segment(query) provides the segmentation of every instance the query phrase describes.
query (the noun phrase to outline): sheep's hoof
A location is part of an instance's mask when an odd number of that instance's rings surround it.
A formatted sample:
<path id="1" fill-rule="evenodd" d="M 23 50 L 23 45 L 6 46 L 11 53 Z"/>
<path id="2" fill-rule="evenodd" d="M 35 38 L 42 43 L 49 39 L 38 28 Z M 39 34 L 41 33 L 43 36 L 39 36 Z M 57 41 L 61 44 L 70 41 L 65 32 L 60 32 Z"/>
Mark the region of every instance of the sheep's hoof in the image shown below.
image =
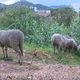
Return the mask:
<path id="1" fill-rule="evenodd" d="M 1 59 L 6 60 L 6 58 L 4 57 Z"/>
<path id="2" fill-rule="evenodd" d="M 18 64 L 22 65 L 22 62 L 18 61 Z"/>
<path id="3" fill-rule="evenodd" d="M 10 60 L 9 59 L 8 57 L 3 57 L 2 59 L 6 61 Z"/>

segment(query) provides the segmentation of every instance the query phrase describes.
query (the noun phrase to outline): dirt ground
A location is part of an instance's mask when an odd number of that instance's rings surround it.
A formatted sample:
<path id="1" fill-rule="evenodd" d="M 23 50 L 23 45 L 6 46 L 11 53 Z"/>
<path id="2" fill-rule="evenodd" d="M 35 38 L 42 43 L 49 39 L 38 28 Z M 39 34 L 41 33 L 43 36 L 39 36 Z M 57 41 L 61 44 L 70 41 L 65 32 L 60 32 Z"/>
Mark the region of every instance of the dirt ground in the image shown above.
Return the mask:
<path id="1" fill-rule="evenodd" d="M 68 65 L 58 64 L 48 64 L 43 62 L 43 63 L 39 61 L 33 61 L 31 65 L 30 63 L 32 62 L 28 60 L 27 60 L 22 64 L 24 65 L 20 65 L 15 61 L 5 61 L 1 60 L 0 63 L 0 80 L 80 80 L 80 67 L 73 67 Z M 42 55 L 44 55 L 44 53 L 39 52 L 41 53 L 39 53 L 41 57 L 42 58 L 41 54 Z M 37 56 L 39 57 L 39 56 L 38 54 Z M 35 53 L 37 54 L 37 52 Z"/>
<path id="2" fill-rule="evenodd" d="M 27 62 L 22 65 L 17 64 L 16 62 L 6 61 L 0 61 L 0 80 L 16 80 L 16 78 L 20 78 L 18 79 L 23 78 L 26 80 L 80 80 L 80 67 L 73 67 L 65 65 L 59 64 L 47 64 L 33 61 L 32 65 L 29 65 L 30 62 Z M 28 78 L 30 79 L 27 79 Z"/>

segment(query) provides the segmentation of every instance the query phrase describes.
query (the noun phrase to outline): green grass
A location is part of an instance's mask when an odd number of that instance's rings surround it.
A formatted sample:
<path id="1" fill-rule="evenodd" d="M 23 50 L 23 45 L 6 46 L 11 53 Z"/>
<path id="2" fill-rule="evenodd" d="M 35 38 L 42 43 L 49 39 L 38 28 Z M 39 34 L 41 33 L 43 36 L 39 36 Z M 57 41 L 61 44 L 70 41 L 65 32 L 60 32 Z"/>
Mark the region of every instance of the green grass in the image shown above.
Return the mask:
<path id="1" fill-rule="evenodd" d="M 11 52 L 10 54 L 8 50 L 8 55 L 7 61 L 13 61 L 13 58 L 15 61 L 16 57 L 16 54 L 12 53 Z M 0 50 L 0 60 L 3 60 L 3 53 L 1 47 Z"/>
<path id="2" fill-rule="evenodd" d="M 13 61 L 13 56 L 9 55 L 7 59 L 5 60 L 9 61 Z M 0 60 L 3 60 L 3 54 L 0 54 Z"/>
<path id="3" fill-rule="evenodd" d="M 36 48 L 37 48 L 35 44 L 24 44 L 24 49 L 27 51 L 32 51 Z"/>
<path id="4" fill-rule="evenodd" d="M 54 54 L 54 52 L 53 47 L 46 47 L 48 46 L 42 47 L 37 47 L 37 45 L 33 44 L 25 44 L 24 47 L 25 50 L 28 51 L 33 51 L 36 47 L 36 49 L 41 50 L 46 52 L 52 56 L 52 58 L 50 62 L 50 63 L 54 64 L 59 63 L 69 65 L 75 66 L 79 66 L 80 64 L 80 56 L 76 55 L 80 53 L 74 51 L 72 52 L 67 52 L 63 53 L 62 51 L 62 53 L 58 53 Z M 57 50 L 56 49 L 56 51 L 57 51 Z"/>
<path id="5" fill-rule="evenodd" d="M 24 49 L 27 51 L 33 51 L 35 49 L 41 50 L 47 52 L 53 53 L 53 48 L 46 47 L 44 46 L 45 47 L 40 47 L 33 43 L 31 44 L 27 43 L 27 45 L 25 42 L 24 47 Z"/>

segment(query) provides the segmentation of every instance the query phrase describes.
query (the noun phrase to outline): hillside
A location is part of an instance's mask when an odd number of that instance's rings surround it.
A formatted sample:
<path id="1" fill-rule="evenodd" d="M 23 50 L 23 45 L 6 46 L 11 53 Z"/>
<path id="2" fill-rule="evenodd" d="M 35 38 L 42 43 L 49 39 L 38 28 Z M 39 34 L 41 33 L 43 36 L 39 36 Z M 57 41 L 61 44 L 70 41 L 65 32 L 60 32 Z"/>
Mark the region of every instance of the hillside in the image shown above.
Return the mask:
<path id="1" fill-rule="evenodd" d="M 52 9 L 59 8 L 70 7 L 70 5 L 57 5 L 59 6 L 52 5 L 54 6 L 50 6 L 50 8 L 54 8 Z"/>
<path id="2" fill-rule="evenodd" d="M 36 7 L 37 9 L 44 10 L 50 9 L 50 7 L 44 5 L 38 4 L 34 4 L 25 0 L 21 1 L 23 0 L 19 1 L 15 3 L 10 5 L 6 5 L 2 3 L 0 3 L 0 7 L 2 8 L 6 6 L 7 8 L 7 6 L 10 7 L 19 7 L 26 6 L 30 8 L 32 7 L 32 8 Z"/>
<path id="3" fill-rule="evenodd" d="M 34 4 L 31 2 L 25 0 L 21 0 L 15 3 L 10 5 L 5 5 L 7 4 L 0 3 L 0 10 L 1 10 L 5 7 L 19 7 L 26 6 L 32 9 L 37 8 L 39 10 L 48 10 L 52 8 L 54 9 L 59 8 L 70 7 L 70 5 L 57 5 L 59 6 L 54 5 L 50 6 L 46 6 L 41 4 Z"/>
<path id="4" fill-rule="evenodd" d="M 20 6 L 26 6 L 30 7 L 31 6 L 36 6 L 32 3 L 27 1 L 19 1 L 9 6 L 13 6 L 20 7 L 18 6 L 22 7 Z"/>
<path id="5" fill-rule="evenodd" d="M 4 10 L 3 9 L 7 8 L 6 7 L 6 5 L 2 3 L 0 3 L 0 12 Z"/>

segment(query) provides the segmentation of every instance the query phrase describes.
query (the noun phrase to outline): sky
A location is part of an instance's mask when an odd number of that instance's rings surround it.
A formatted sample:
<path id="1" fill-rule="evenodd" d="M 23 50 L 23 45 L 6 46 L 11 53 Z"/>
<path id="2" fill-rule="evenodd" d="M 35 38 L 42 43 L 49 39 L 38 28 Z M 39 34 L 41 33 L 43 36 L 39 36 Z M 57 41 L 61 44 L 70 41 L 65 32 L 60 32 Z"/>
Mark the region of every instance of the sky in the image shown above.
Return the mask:
<path id="1" fill-rule="evenodd" d="M 73 3 L 80 3 L 80 0 L 26 0 L 33 3 L 38 4 L 38 3 L 41 4 L 48 6 L 57 5 L 69 5 Z M 16 2 L 20 0 L 0 0 L 0 2 L 2 2 L 6 4 L 11 4 Z"/>
<path id="2" fill-rule="evenodd" d="M 71 5 L 78 11 L 79 11 L 80 5 L 80 0 L 26 0 L 35 4 L 42 4 L 48 6 L 52 6 L 57 5 L 55 6 L 62 5 Z M 0 0 L 1 4 L 2 3 L 8 4 L 6 5 L 12 4 L 20 0 Z"/>

